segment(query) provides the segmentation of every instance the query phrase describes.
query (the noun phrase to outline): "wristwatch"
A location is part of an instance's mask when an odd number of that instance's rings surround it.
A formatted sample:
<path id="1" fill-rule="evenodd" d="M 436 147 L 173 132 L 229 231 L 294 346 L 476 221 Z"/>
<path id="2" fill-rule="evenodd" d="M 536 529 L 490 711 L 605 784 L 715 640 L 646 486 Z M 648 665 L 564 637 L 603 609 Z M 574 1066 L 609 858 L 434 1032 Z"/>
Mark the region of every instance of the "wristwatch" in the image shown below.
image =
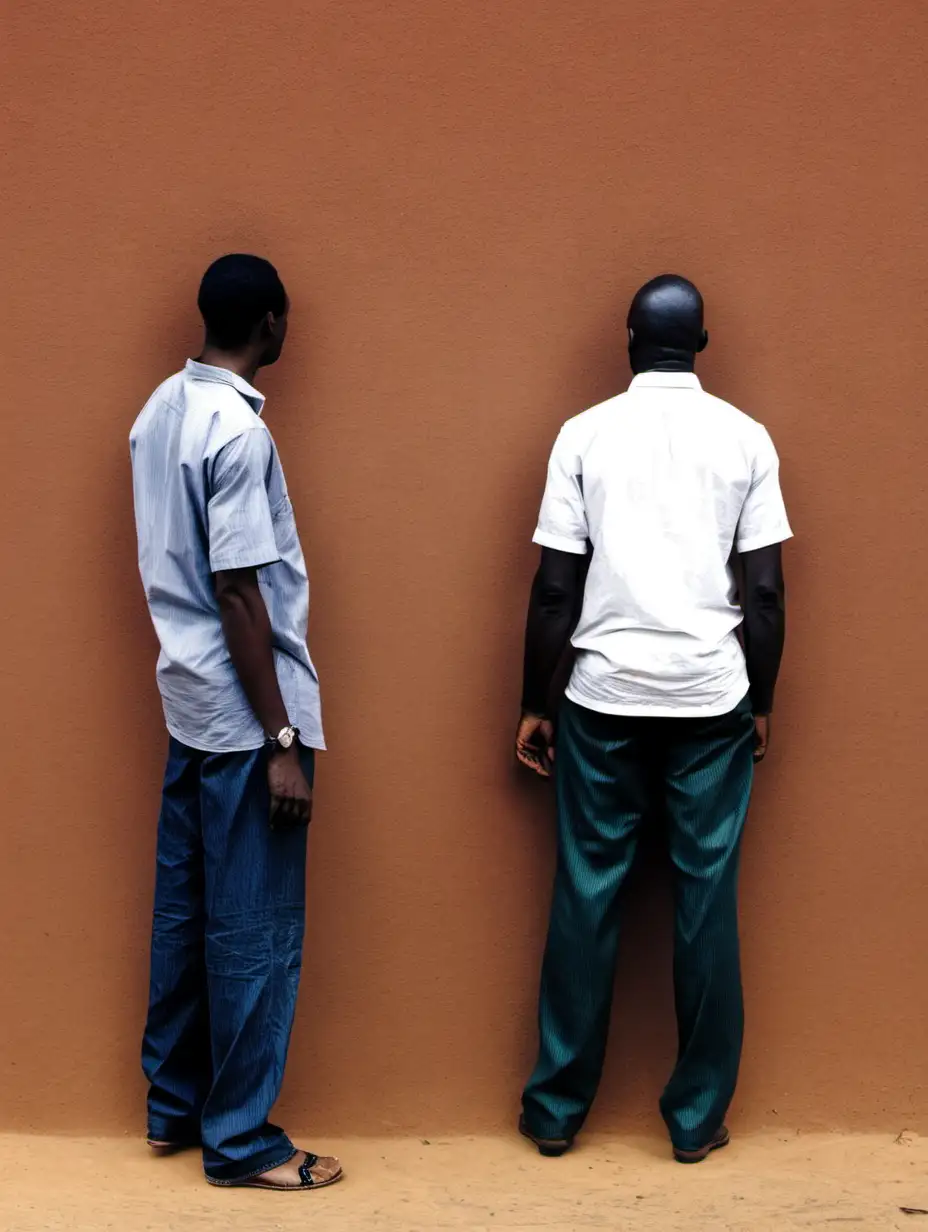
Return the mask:
<path id="1" fill-rule="evenodd" d="M 281 751 L 287 751 L 292 747 L 299 733 L 296 727 L 290 725 L 285 727 L 275 736 L 267 736 L 265 743 L 268 750 L 271 754 Z"/>

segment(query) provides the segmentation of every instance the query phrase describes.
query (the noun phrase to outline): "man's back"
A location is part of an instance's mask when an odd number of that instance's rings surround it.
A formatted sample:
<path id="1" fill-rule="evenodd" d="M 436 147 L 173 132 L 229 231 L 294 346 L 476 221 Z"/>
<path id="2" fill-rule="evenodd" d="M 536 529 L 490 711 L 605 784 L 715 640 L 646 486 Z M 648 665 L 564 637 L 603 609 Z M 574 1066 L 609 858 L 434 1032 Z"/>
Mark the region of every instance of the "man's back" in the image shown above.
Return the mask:
<path id="1" fill-rule="evenodd" d="M 211 461 L 229 441 L 247 430 L 266 430 L 257 417 L 262 402 L 250 403 L 233 386 L 198 382 L 185 371 L 170 377 L 153 393 L 130 432 L 140 569 L 147 599 L 155 612 L 163 607 L 181 607 L 208 623 L 218 621 L 218 609 L 212 584 L 207 534 L 208 476 Z M 181 634 L 179 629 L 164 628 L 164 650 L 168 660 L 180 657 L 172 652 L 172 633 Z"/>
<path id="2" fill-rule="evenodd" d="M 674 995 L 678 1029 L 677 1062 L 659 1103 L 677 1161 L 697 1164 L 730 1141 L 725 1119 L 735 1091 L 743 1041 L 743 1007 L 738 937 L 737 863 L 756 762 L 764 758 L 786 624 L 780 543 L 791 535 L 779 489 L 777 455 L 764 428 L 704 392 L 694 374 L 697 357 L 708 345 L 702 296 L 689 279 L 663 274 L 638 289 L 627 315 L 629 363 L 636 376 L 628 392 L 566 423 L 555 445 L 535 538 L 542 548 L 526 621 L 522 711 L 514 745 L 523 766 L 555 781 L 558 832 L 556 872 L 540 993 L 538 1060 L 523 1093 L 520 1128 L 545 1156 L 569 1151 L 593 1104 L 605 1057 L 620 932 L 621 898 L 644 825 L 660 817 L 674 878 Z M 576 663 L 565 701 L 553 687 L 583 589 L 583 610 L 575 635 Z M 730 560 L 735 551 L 742 555 L 744 612 L 737 606 Z M 586 578 L 579 558 L 593 547 Z M 744 651 L 736 635 L 744 619 Z"/>
<path id="3" fill-rule="evenodd" d="M 322 747 L 317 678 L 306 648 L 308 584 L 283 472 L 270 434 L 259 416 L 265 399 L 245 381 L 227 371 L 192 362 L 153 393 L 130 433 L 140 572 L 161 649 L 158 674 L 168 728 L 177 739 L 195 748 L 228 751 L 259 747 L 264 738 L 232 665 L 222 627 L 212 575 L 222 570 L 257 566 L 273 632 L 275 660 L 281 690 L 307 744 Z"/>
<path id="4" fill-rule="evenodd" d="M 610 713 L 685 716 L 727 713 L 744 697 L 748 687 L 743 655 L 735 632 L 741 621 L 730 564 L 733 551 L 750 551 L 782 540 L 790 534 L 778 486 L 776 454 L 766 430 L 739 411 L 704 392 L 694 374 L 650 372 L 635 378 L 629 391 L 567 422 L 556 444 L 535 542 L 559 550 L 582 551 L 588 539 L 593 551 L 581 618 L 572 641 L 579 654 L 567 696 L 583 706 Z"/>

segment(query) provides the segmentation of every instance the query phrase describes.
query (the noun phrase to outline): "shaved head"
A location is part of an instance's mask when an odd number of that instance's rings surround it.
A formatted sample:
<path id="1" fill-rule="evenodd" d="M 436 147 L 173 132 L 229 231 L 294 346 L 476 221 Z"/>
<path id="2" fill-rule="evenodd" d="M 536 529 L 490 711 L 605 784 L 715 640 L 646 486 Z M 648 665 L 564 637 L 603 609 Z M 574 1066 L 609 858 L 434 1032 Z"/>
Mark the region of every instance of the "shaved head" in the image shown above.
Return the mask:
<path id="1" fill-rule="evenodd" d="M 629 346 L 633 370 L 638 372 L 657 367 L 672 369 L 692 369 L 696 353 L 703 350 L 708 340 L 703 323 L 703 299 L 695 284 L 677 275 L 663 275 L 648 282 L 635 295 L 628 314 Z"/>

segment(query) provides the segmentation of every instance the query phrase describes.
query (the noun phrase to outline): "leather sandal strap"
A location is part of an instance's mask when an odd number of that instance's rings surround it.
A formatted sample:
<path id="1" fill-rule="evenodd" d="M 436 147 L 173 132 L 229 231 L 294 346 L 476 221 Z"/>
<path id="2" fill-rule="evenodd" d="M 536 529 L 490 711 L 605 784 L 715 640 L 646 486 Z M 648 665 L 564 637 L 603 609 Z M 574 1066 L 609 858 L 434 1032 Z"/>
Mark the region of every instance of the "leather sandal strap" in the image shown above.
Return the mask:
<path id="1" fill-rule="evenodd" d="M 298 1171 L 303 1187 L 313 1187 L 316 1183 L 315 1178 L 312 1176 L 311 1169 L 317 1165 L 319 1156 L 312 1154 L 307 1154 L 306 1160 L 300 1166 Z"/>

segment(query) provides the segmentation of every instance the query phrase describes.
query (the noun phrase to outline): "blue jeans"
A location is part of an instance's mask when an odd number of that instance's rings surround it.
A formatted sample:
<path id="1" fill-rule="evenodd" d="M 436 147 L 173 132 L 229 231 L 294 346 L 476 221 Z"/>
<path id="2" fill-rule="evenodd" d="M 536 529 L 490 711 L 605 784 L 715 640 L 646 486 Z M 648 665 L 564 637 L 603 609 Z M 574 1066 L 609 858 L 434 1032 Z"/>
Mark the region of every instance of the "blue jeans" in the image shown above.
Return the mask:
<path id="1" fill-rule="evenodd" d="M 149 1082 L 148 1129 L 150 1138 L 173 1143 L 202 1144 L 206 1174 L 218 1183 L 244 1180 L 288 1161 L 296 1150 L 282 1130 L 269 1123 L 268 1116 L 280 1093 L 300 977 L 305 907 L 306 828 L 271 829 L 265 751 L 213 755 L 196 751 L 172 739 L 165 777 L 158 839 L 149 1014 L 143 1042 L 143 1069 Z M 303 769 L 312 783 L 314 754 L 302 749 Z"/>

